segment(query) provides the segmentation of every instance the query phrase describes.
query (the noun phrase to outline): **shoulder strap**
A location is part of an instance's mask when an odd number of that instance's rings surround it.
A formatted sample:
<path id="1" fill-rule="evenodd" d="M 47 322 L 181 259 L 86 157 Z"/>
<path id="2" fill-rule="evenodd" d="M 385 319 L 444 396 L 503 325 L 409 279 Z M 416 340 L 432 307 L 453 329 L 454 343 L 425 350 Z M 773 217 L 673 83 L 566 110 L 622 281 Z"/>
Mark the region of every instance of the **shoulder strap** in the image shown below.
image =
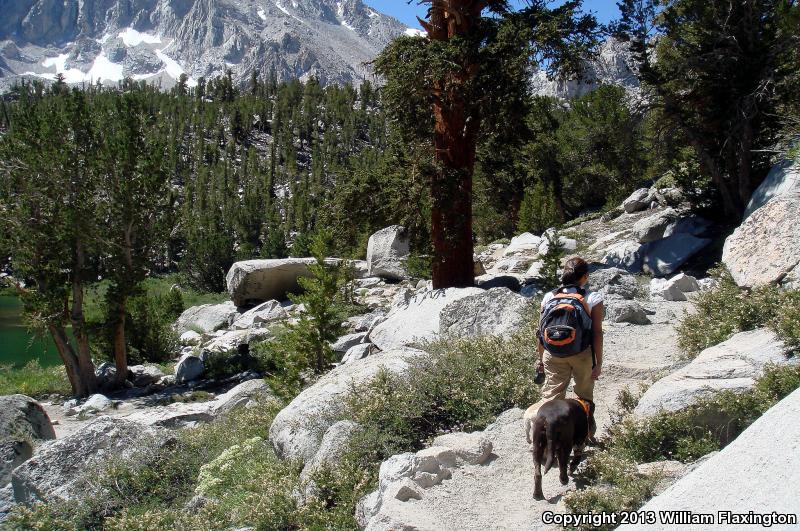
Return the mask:
<path id="1" fill-rule="evenodd" d="M 563 285 L 556 289 L 559 291 L 564 290 L 568 288 L 574 288 L 578 294 L 585 297 L 586 295 L 586 290 L 580 286 L 571 284 L 567 285 Z"/>

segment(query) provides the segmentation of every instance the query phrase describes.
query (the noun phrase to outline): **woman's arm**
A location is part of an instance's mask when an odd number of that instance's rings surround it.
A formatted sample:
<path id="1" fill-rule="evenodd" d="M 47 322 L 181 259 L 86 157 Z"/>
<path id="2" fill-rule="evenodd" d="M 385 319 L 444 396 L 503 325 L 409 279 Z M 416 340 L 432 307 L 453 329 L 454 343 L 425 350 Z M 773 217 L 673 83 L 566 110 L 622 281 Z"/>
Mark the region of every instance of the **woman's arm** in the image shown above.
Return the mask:
<path id="1" fill-rule="evenodd" d="M 593 307 L 591 312 L 592 322 L 592 343 L 596 364 L 592 371 L 592 378 L 596 380 L 600 377 L 603 358 L 603 329 L 602 325 L 604 317 L 604 306 L 602 302 L 600 302 Z"/>

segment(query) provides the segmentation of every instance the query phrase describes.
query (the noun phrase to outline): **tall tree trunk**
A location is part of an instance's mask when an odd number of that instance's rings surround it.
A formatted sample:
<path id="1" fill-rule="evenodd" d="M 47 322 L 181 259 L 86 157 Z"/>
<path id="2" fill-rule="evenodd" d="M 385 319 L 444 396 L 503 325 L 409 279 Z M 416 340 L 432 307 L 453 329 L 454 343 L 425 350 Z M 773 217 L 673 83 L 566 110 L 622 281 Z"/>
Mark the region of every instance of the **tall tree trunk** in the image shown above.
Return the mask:
<path id="1" fill-rule="evenodd" d="M 508 219 L 512 230 L 516 231 L 519 221 L 519 214 L 524 196 L 524 191 L 522 185 L 518 186 L 515 186 L 513 191 L 511 192 L 511 196 L 509 200 L 508 215 Z"/>
<path id="2" fill-rule="evenodd" d="M 116 386 L 121 386 L 126 379 L 128 371 L 126 347 L 125 327 L 126 325 L 126 297 L 121 295 L 116 308 L 116 319 L 114 323 L 113 339 L 112 346 L 116 372 L 114 382 Z"/>
<path id="3" fill-rule="evenodd" d="M 739 221 L 743 213 L 743 209 L 738 199 L 738 194 L 733 183 L 729 179 L 725 179 L 724 170 L 717 164 L 698 140 L 690 137 L 690 143 L 694 149 L 697 155 L 700 168 L 702 172 L 709 176 L 720 194 L 724 213 L 727 219 Z"/>
<path id="4" fill-rule="evenodd" d="M 127 299 L 130 292 L 129 284 L 124 281 L 118 284 L 116 307 L 116 317 L 114 325 L 112 348 L 116 372 L 114 382 L 116 386 L 121 386 L 127 378 L 128 369 L 127 360 L 125 326 L 126 328 L 126 311 Z M 122 257 L 129 275 L 134 275 L 134 268 L 132 252 L 133 246 L 133 222 L 128 222 L 123 231 L 123 242 Z"/>
<path id="5" fill-rule="evenodd" d="M 49 324 L 48 329 L 52 337 L 57 350 L 64 364 L 66 373 L 72 388 L 73 395 L 77 397 L 84 397 L 89 395 L 87 387 L 80 372 L 77 357 L 66 336 L 66 332 L 61 324 Z"/>
<path id="6" fill-rule="evenodd" d="M 97 390 L 97 383 L 90 351 L 88 335 L 85 326 L 85 319 L 83 311 L 83 300 L 84 296 L 83 287 L 80 277 L 84 268 L 84 257 L 82 244 L 78 243 L 76 250 L 76 260 L 72 285 L 72 306 L 70 318 L 77 349 L 78 370 L 85 385 L 87 394 L 94 394 Z"/>
<path id="7" fill-rule="evenodd" d="M 464 87 L 475 74 L 477 66 L 466 61 L 457 70 L 449 72 L 446 77 L 435 81 L 433 111 L 435 121 L 434 140 L 436 167 L 431 178 L 432 202 L 432 238 L 434 253 L 432 268 L 432 285 L 434 289 L 472 286 L 474 282 L 472 227 L 472 181 L 479 119 L 470 110 L 472 106 L 464 92 Z M 469 33 L 484 4 L 468 0 L 433 0 L 430 12 L 430 22 L 424 25 L 431 40 L 447 41 L 457 36 Z"/>
<path id="8" fill-rule="evenodd" d="M 753 192 L 753 152 L 752 154 L 754 135 L 752 122 L 748 120 L 742 127 L 741 143 L 738 147 L 739 155 L 736 159 L 738 163 L 736 171 L 737 185 L 738 206 L 740 210 L 740 218 L 743 214 Z"/>

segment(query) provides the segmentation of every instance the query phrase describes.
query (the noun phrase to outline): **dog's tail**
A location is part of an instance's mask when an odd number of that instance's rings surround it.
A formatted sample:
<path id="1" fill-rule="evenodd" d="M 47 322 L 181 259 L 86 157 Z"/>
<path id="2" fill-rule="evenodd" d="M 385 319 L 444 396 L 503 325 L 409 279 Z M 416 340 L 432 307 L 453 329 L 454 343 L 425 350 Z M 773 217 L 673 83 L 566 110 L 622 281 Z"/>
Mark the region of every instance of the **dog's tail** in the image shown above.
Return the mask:
<path id="1" fill-rule="evenodd" d="M 548 422 L 545 429 L 546 431 L 546 446 L 545 453 L 546 459 L 544 465 L 544 469 L 543 473 L 546 474 L 553 466 L 555 459 L 555 446 L 556 436 L 553 424 Z"/>

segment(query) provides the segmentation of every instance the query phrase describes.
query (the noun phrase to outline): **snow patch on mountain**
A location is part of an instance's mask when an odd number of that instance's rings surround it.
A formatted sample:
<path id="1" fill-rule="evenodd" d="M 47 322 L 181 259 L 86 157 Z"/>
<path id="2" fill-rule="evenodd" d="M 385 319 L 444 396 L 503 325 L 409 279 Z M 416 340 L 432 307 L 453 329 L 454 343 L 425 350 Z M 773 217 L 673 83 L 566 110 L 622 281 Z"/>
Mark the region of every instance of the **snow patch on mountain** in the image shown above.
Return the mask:
<path id="1" fill-rule="evenodd" d="M 118 33 L 118 36 L 127 47 L 135 47 L 142 43 L 153 44 L 159 44 L 162 42 L 159 36 L 150 34 L 143 32 L 141 32 L 129 27 Z"/>
<path id="2" fill-rule="evenodd" d="M 11 2 L 4 11 L 0 26 L 0 92 L 21 76 L 52 80 L 61 72 L 70 84 L 93 80 L 116 81 L 128 77 L 137 80 L 157 79 L 163 88 L 169 88 L 185 73 L 193 86 L 200 77 L 209 78 L 222 75 L 230 66 L 236 84 L 245 85 L 255 71 L 263 80 L 273 72 L 278 81 L 317 77 L 322 84 L 361 83 L 364 79 L 374 80 L 371 62 L 387 43 L 406 31 L 406 27 L 396 20 L 364 5 L 361 0 L 138 0 L 121 8 L 118 0 L 96 0 L 92 2 L 31 0 L 24 2 Z"/>

